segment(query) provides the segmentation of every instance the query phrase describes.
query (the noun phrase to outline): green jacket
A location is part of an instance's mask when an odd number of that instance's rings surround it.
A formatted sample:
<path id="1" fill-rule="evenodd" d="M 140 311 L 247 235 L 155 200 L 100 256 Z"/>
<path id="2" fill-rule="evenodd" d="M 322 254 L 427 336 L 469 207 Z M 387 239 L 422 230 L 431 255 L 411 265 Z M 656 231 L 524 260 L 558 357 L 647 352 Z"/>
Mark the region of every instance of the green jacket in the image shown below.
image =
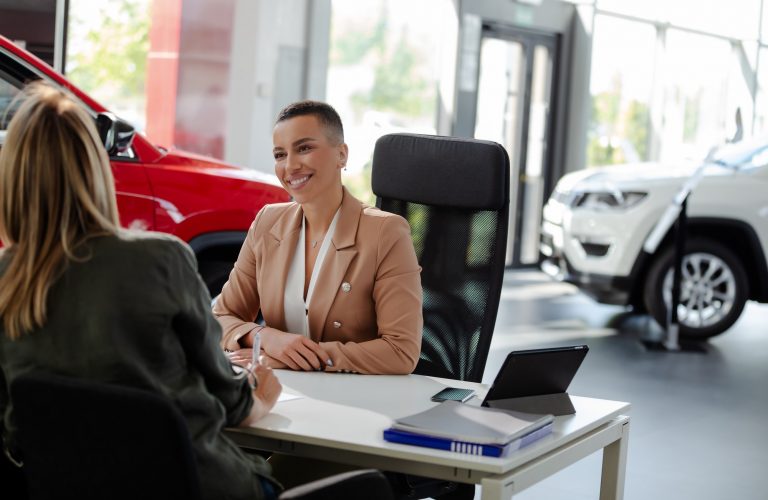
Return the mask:
<path id="1" fill-rule="evenodd" d="M 70 262 L 49 293 L 46 325 L 11 342 L 0 322 L 0 413 L 6 443 L 12 450 L 14 433 L 13 410 L 8 394 L 8 387 L 18 375 L 33 369 L 146 389 L 166 396 L 174 402 L 186 418 L 193 441 L 203 498 L 229 499 L 262 498 L 259 476 L 269 477 L 269 466 L 258 456 L 246 455 L 221 433 L 225 426 L 234 426 L 247 416 L 254 401 L 246 379 L 235 375 L 220 347 L 221 329 L 210 310 L 210 297 L 197 272 L 195 257 L 189 247 L 176 238 L 164 234 L 126 232 L 120 235 L 95 238 L 83 245 L 89 256 L 84 262 Z M 0 275 L 5 272 L 9 256 L 3 252 L 0 256 Z"/>

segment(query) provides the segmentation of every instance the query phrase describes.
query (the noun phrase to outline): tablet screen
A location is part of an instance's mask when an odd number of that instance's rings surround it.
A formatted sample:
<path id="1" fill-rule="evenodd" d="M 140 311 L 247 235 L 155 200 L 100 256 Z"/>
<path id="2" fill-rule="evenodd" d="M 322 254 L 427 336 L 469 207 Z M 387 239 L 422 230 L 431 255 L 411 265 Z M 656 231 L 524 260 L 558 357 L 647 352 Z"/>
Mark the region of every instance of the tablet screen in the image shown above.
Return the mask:
<path id="1" fill-rule="evenodd" d="M 584 345 L 519 351 L 514 351 L 509 353 L 483 403 L 487 407 L 487 401 L 503 399 L 565 392 L 588 351 L 588 347 Z"/>

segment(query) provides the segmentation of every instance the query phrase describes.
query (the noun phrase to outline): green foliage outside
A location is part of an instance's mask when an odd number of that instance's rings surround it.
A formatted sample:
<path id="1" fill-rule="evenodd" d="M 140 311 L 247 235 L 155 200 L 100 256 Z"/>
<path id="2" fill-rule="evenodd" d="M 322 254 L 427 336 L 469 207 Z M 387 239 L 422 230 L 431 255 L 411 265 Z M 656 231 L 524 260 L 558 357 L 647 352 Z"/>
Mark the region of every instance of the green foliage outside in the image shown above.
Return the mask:
<path id="1" fill-rule="evenodd" d="M 634 99 L 622 104 L 621 81 L 617 76 L 612 90 L 597 94 L 592 97 L 592 109 L 589 138 L 587 148 L 587 163 L 591 166 L 609 165 L 625 163 L 631 160 L 626 154 L 626 147 L 621 144 L 622 139 L 629 147 L 634 149 L 641 161 L 647 161 L 650 123 L 650 109 L 647 104 Z"/>
<path id="2" fill-rule="evenodd" d="M 369 160 L 365 165 L 361 171 L 355 173 L 345 174 L 342 175 L 342 180 L 345 187 L 357 198 L 363 202 L 372 206 L 375 205 L 375 196 L 372 190 L 371 183 L 371 163 Z"/>
<path id="3" fill-rule="evenodd" d="M 701 90 L 693 97 L 686 97 L 685 100 L 684 119 L 683 128 L 683 141 L 687 143 L 695 143 L 698 129 L 700 104 L 701 98 Z"/>
<path id="4" fill-rule="evenodd" d="M 617 126 L 619 119 L 619 109 L 621 94 L 615 90 L 610 92 L 605 92 L 598 94 L 592 98 L 592 116 L 593 124 L 600 125 L 608 125 L 608 128 L 612 130 Z"/>
<path id="5" fill-rule="evenodd" d="M 94 27 L 88 27 L 86 17 L 91 15 L 86 9 L 94 10 L 93 3 L 71 2 L 70 17 L 71 21 L 70 30 L 89 30 L 84 38 L 87 48 L 69 54 L 67 64 L 67 77 L 87 92 L 116 99 L 144 99 L 147 55 L 149 48 L 149 33 L 150 23 L 149 2 L 145 0 L 111 0 L 106 2 L 100 2 L 98 24 Z"/>
<path id="6" fill-rule="evenodd" d="M 411 228 L 412 238 L 417 257 L 423 254 L 427 229 L 426 225 L 428 221 L 429 209 L 424 205 L 412 204 L 407 215 L 407 219 Z"/>
<path id="7" fill-rule="evenodd" d="M 375 48 L 385 46 L 385 38 L 387 27 L 386 16 L 382 14 L 379 18 L 374 28 L 370 33 L 364 30 L 356 29 L 343 30 L 344 35 L 334 39 L 330 57 L 331 64 L 338 65 L 351 65 L 360 63 L 366 55 Z"/>
<path id="8" fill-rule="evenodd" d="M 370 92 L 358 92 L 352 96 L 353 105 L 358 109 L 373 109 L 385 111 L 393 111 L 399 114 L 411 117 L 419 117 L 427 114 L 434 113 L 434 100 L 430 99 L 428 82 L 417 74 L 418 64 L 420 58 L 417 50 L 409 44 L 405 33 L 402 33 L 392 53 L 387 55 L 385 46 L 379 47 L 382 57 L 381 62 L 375 66 L 375 76 L 373 86 Z"/>
<path id="9" fill-rule="evenodd" d="M 406 31 L 401 32 L 393 44 L 394 37 L 389 35 L 386 6 L 382 4 L 379 16 L 372 30 L 333 30 L 336 35 L 332 41 L 330 59 L 332 64 L 343 65 L 371 64 L 374 69 L 374 81 L 371 90 L 352 94 L 351 101 L 356 112 L 361 113 L 365 110 L 389 111 L 405 117 L 434 116 L 436 103 L 432 95 L 430 83 L 420 70 L 426 59 L 421 48 L 411 42 Z"/>
<path id="10" fill-rule="evenodd" d="M 645 161 L 649 160 L 648 151 L 650 120 L 650 109 L 648 105 L 635 100 L 629 102 L 625 116 L 626 123 L 625 132 L 625 136 L 634 147 L 640 159 Z"/>
<path id="11" fill-rule="evenodd" d="M 369 90 L 354 92 L 350 97 L 352 108 L 357 116 L 361 116 L 367 111 L 390 112 L 394 121 L 434 116 L 436 111 L 436 104 L 432 84 L 423 70 L 429 55 L 424 53 L 424 49 L 411 41 L 406 30 L 393 34 L 387 21 L 388 17 L 386 2 L 381 2 L 378 16 L 372 26 L 367 28 L 334 29 L 330 53 L 331 64 L 338 66 L 366 65 L 372 67 L 373 83 Z M 371 165 L 369 161 L 361 171 L 344 175 L 344 184 L 357 198 L 374 205 L 375 199 L 371 189 Z"/>

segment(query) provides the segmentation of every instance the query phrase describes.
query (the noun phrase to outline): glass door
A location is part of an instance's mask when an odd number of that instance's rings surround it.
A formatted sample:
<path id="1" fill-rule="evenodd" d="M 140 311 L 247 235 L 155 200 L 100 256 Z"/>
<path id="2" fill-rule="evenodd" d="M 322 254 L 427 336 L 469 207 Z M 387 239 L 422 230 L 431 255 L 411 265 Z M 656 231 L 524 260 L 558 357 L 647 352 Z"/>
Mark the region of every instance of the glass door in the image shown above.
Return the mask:
<path id="1" fill-rule="evenodd" d="M 474 137 L 481 139 L 493 140 L 503 145 L 509 154 L 511 164 L 510 219 L 507 266 L 537 265 L 539 256 L 539 230 L 546 186 L 552 171 L 551 153 L 553 112 L 555 91 L 553 74 L 557 55 L 557 35 L 537 33 L 512 28 L 484 25 L 481 46 Z"/>

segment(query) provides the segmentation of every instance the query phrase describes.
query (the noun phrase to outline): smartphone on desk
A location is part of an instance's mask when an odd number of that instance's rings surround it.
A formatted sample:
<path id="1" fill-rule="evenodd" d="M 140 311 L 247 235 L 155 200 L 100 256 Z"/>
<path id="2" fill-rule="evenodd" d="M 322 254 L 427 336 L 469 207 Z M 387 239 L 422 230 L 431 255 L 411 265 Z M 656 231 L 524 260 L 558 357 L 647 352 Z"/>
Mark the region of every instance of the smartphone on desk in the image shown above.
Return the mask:
<path id="1" fill-rule="evenodd" d="M 474 390 L 457 388 L 448 387 L 443 389 L 431 397 L 431 401 L 440 402 L 450 400 L 461 402 L 465 402 L 471 398 L 474 394 Z"/>

